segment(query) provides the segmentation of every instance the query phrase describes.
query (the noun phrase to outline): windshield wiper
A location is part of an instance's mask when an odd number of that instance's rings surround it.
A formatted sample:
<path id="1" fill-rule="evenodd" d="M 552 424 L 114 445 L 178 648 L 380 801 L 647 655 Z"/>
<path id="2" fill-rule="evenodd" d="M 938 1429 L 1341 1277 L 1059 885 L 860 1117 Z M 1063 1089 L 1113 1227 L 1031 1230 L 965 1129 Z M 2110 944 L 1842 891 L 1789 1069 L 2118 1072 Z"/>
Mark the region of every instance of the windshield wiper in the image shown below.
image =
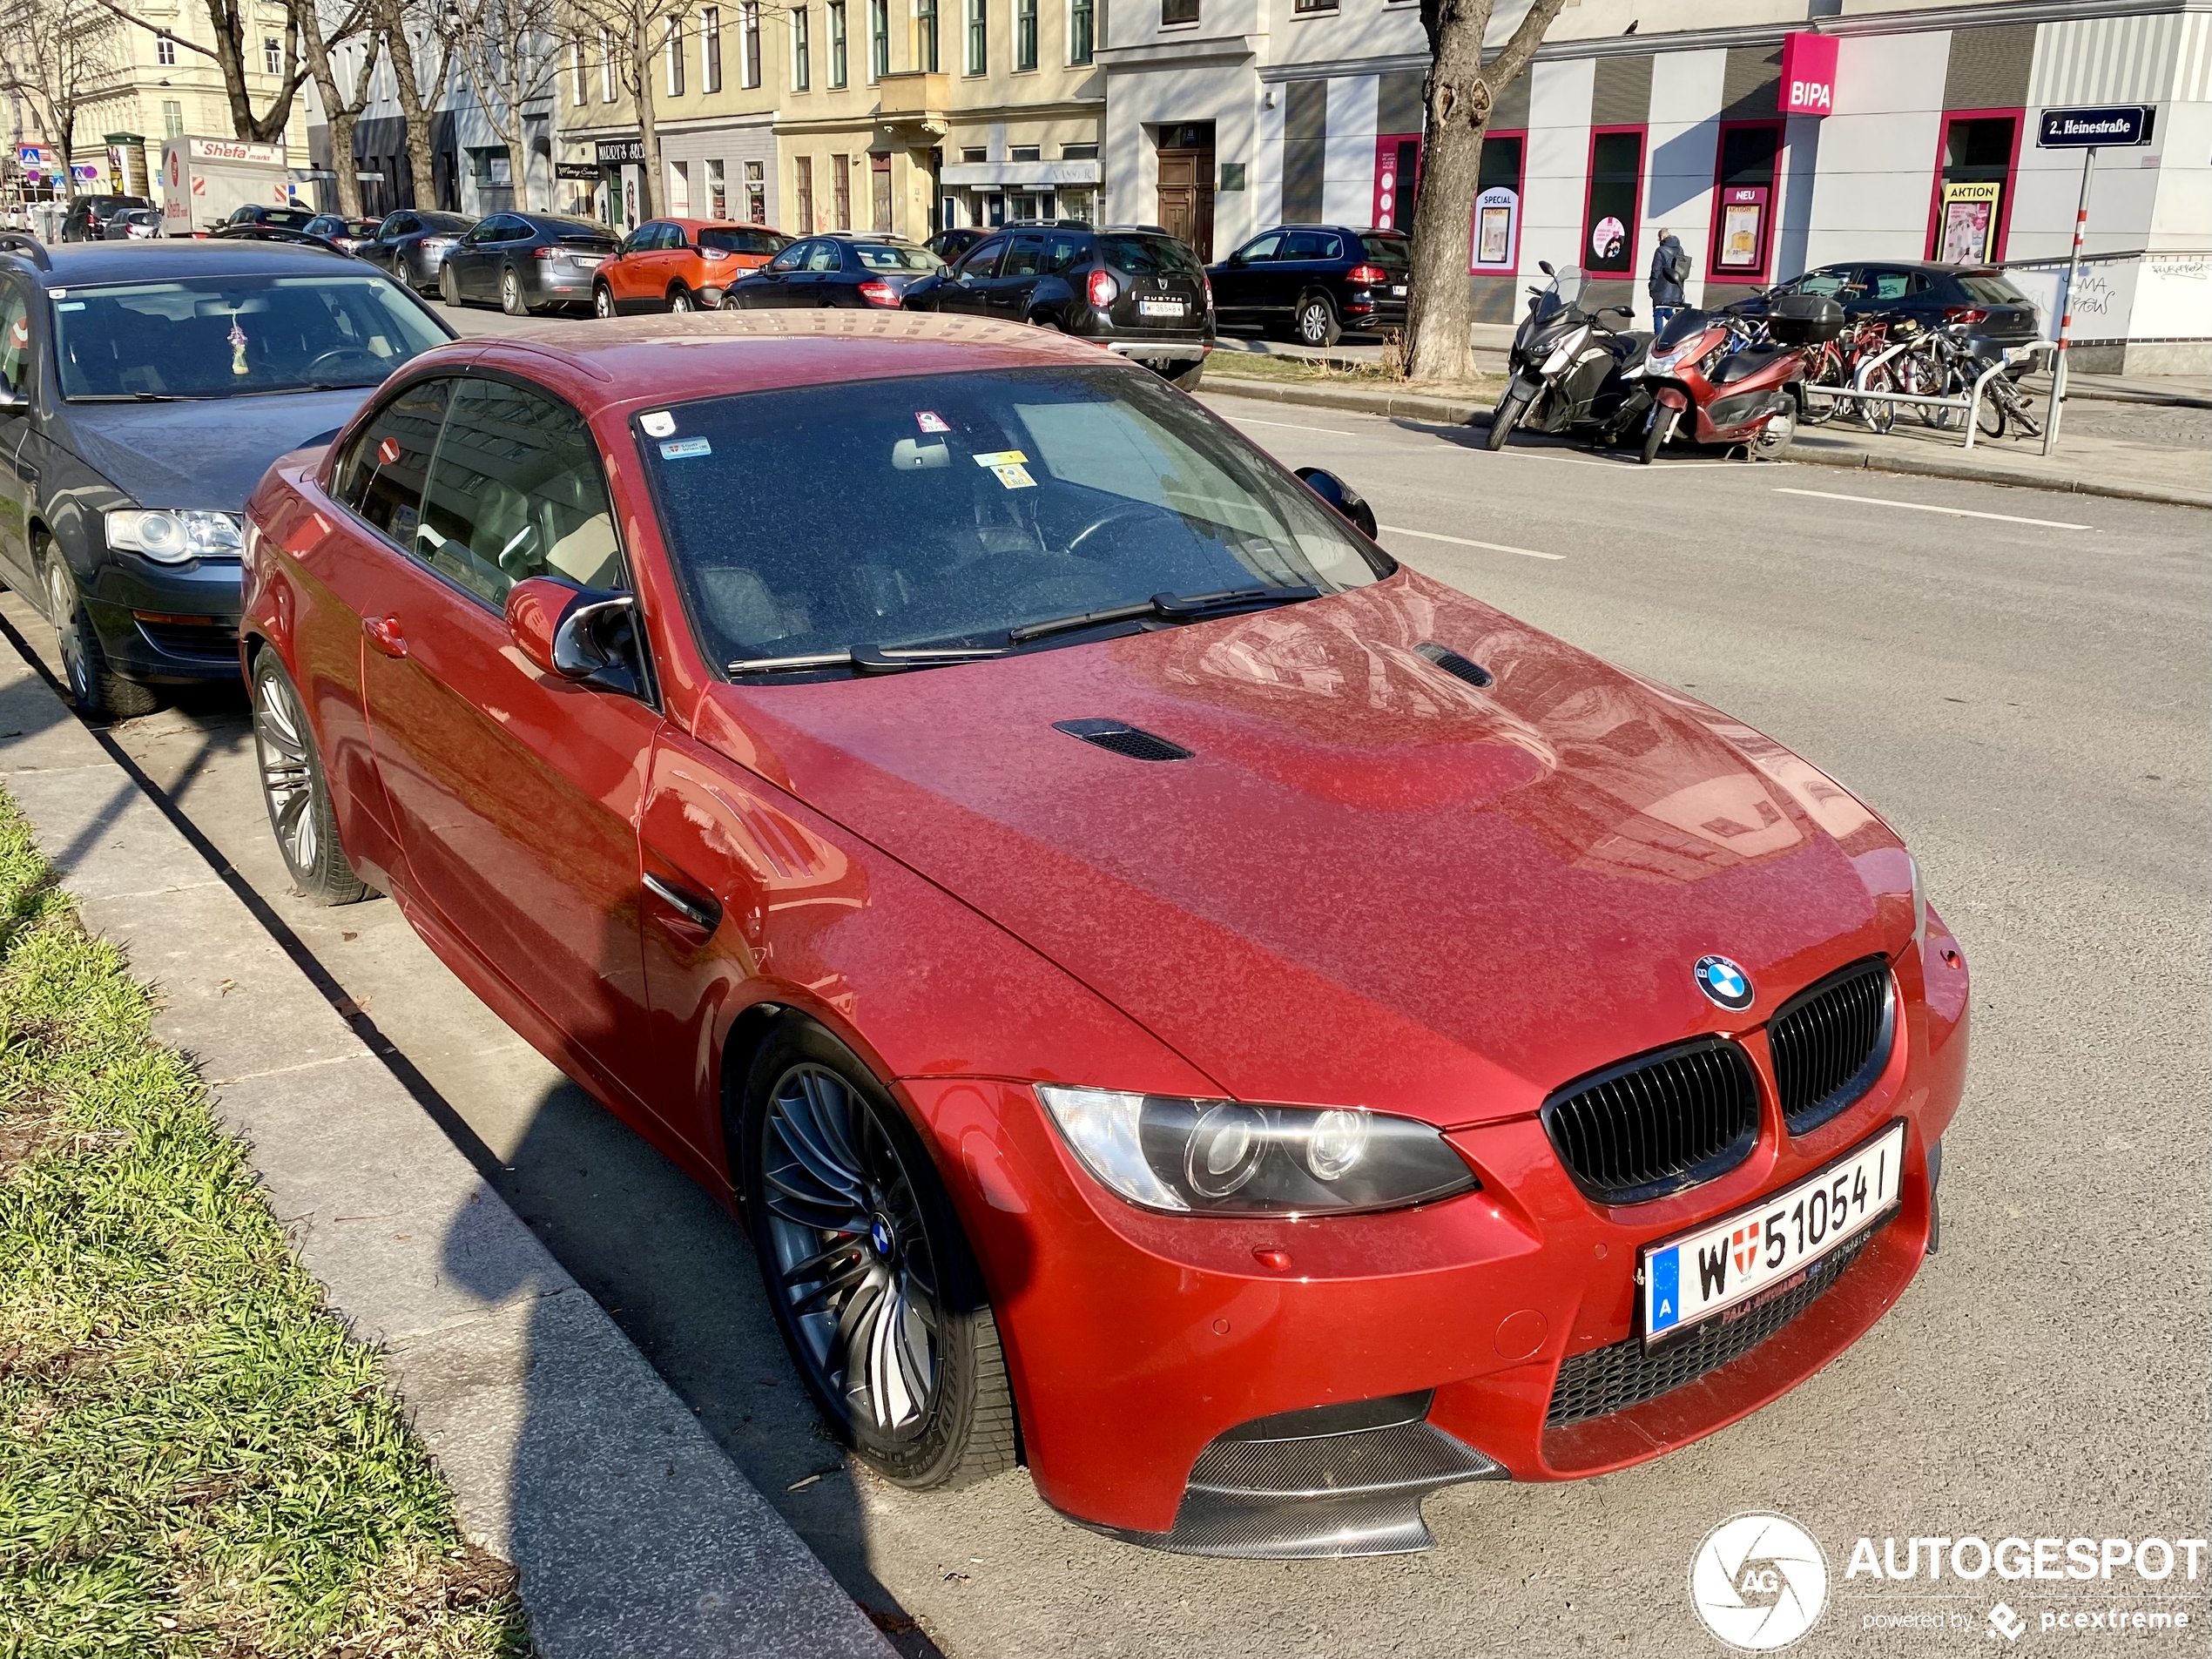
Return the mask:
<path id="1" fill-rule="evenodd" d="M 115 394 L 89 394 L 67 396 L 65 401 L 71 403 L 149 402 L 161 402 L 180 401 L 207 401 L 208 395 L 192 395 L 145 392 L 129 392 Z"/>
<path id="2" fill-rule="evenodd" d="M 1257 586 L 1198 595 L 1156 594 L 1147 601 L 1028 624 L 1008 631 L 1009 642 L 1016 645 L 1049 635 L 1123 621 L 1155 617 L 1172 621 L 1195 621 L 1232 612 L 1309 600 L 1320 597 L 1320 590 L 1310 585 L 1291 586 Z"/>
<path id="3" fill-rule="evenodd" d="M 861 673 L 886 673 L 984 660 L 1008 654 L 1009 647 L 955 648 L 892 648 L 867 645 L 829 652 L 734 660 L 726 665 L 732 677 L 817 671 L 826 669 L 849 667 Z"/>

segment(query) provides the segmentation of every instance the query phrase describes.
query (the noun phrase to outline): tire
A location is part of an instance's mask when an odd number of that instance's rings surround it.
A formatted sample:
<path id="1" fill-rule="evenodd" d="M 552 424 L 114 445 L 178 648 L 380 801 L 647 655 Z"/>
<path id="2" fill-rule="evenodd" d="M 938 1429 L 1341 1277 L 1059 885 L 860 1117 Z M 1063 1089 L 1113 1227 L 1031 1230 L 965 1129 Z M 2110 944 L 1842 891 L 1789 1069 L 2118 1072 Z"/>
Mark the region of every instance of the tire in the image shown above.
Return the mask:
<path id="1" fill-rule="evenodd" d="M 595 317 L 603 320 L 613 320 L 617 314 L 615 302 L 610 288 L 604 283 L 593 286 L 592 307 Z"/>
<path id="2" fill-rule="evenodd" d="M 502 267 L 500 282 L 500 302 L 502 312 L 511 317 L 522 317 L 529 314 L 529 305 L 523 296 L 518 275 L 512 267 Z"/>
<path id="3" fill-rule="evenodd" d="M 1748 459 L 1757 462 L 1778 462 L 1785 459 L 1793 442 L 1796 430 L 1795 411 L 1784 411 L 1774 415 L 1764 425 L 1746 447 Z"/>
<path id="4" fill-rule="evenodd" d="M 296 688 L 274 650 L 264 649 L 255 657 L 251 687 L 253 734 L 266 806 L 277 843 L 297 892 L 310 901 L 330 907 L 359 902 L 372 892 L 354 870 L 341 843 L 319 752 Z"/>
<path id="5" fill-rule="evenodd" d="M 56 628 L 65 685 L 76 706 L 89 719 L 125 719 L 152 713 L 161 704 L 154 690 L 116 674 L 109 664 L 97 631 L 87 615 L 73 574 L 59 553 L 48 550 L 43 560 L 42 580 L 49 616 Z"/>
<path id="6" fill-rule="evenodd" d="M 2006 423 L 2006 411 L 2003 401 L 1993 389 L 1986 388 L 1978 407 L 1976 424 L 1982 436 L 1991 439 L 2001 438 Z"/>
<path id="7" fill-rule="evenodd" d="M 1505 391 L 1494 410 L 1485 440 L 1485 449 L 1494 452 L 1503 449 L 1513 431 L 1521 420 L 1534 395 L 1517 377 Z"/>
<path id="8" fill-rule="evenodd" d="M 1016 1423 L 1001 1349 L 980 1273 L 930 1158 L 900 1109 L 858 1059 L 820 1027 L 794 1016 L 772 1032 L 753 1060 L 735 1109 L 739 1184 L 772 1312 L 807 1390 L 832 1431 L 885 1480 L 914 1489 L 963 1486 L 1002 1472 L 1017 1461 Z"/>
<path id="9" fill-rule="evenodd" d="M 1165 376 L 1171 384 L 1185 393 L 1195 393 L 1199 389 L 1206 365 L 1205 360 L 1202 359 L 1186 367 L 1173 370 Z"/>
<path id="10" fill-rule="evenodd" d="M 695 302 L 689 290 L 680 286 L 671 290 L 666 301 L 668 311 L 672 314 L 689 314 L 696 310 Z"/>
<path id="11" fill-rule="evenodd" d="M 448 265 L 442 265 L 439 271 L 437 284 L 441 298 L 447 306 L 458 308 L 462 303 L 457 283 Z"/>
<path id="12" fill-rule="evenodd" d="M 1846 406 L 1844 401 L 1808 398 L 1801 406 L 1801 421 L 1807 426 L 1821 426 L 1831 421 Z M 1839 357 L 1824 356 L 1815 374 L 1809 377 L 1809 384 L 1816 387 L 1842 388 L 1848 384 Z"/>
<path id="13" fill-rule="evenodd" d="M 1326 348 L 1339 342 L 1342 333 L 1332 303 L 1325 294 L 1310 294 L 1299 303 L 1295 320 L 1297 336 L 1300 343 L 1312 347 Z"/>
<path id="14" fill-rule="evenodd" d="M 1887 434 L 1893 428 L 1898 405 L 1871 400 L 1860 400 L 1861 417 L 1869 429 L 1878 434 Z M 1870 370 L 1865 379 L 1862 390 L 1878 392 L 1898 389 L 1888 367 L 1885 365 Z"/>

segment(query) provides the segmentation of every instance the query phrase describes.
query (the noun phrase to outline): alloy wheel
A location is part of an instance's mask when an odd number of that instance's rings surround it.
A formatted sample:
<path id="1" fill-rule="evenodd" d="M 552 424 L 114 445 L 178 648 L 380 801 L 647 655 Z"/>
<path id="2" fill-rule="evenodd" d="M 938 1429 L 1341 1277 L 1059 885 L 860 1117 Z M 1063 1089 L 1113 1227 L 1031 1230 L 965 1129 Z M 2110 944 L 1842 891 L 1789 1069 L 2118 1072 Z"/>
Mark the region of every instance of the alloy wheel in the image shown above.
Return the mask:
<path id="1" fill-rule="evenodd" d="M 50 615 L 57 631 L 58 648 L 70 690 L 80 705 L 90 705 L 92 690 L 91 668 L 82 631 L 86 624 L 75 584 L 58 556 L 49 561 L 46 574 Z"/>
<path id="2" fill-rule="evenodd" d="M 694 308 L 691 297 L 688 291 L 678 288 L 670 295 L 669 308 L 671 313 L 685 314 L 691 312 Z"/>
<path id="3" fill-rule="evenodd" d="M 282 676 L 266 672 L 259 678 L 254 702 L 254 732 L 262 781 L 272 825 L 282 851 L 295 871 L 313 871 L 321 851 L 318 818 L 314 807 L 314 782 L 304 717 L 291 685 Z"/>
<path id="4" fill-rule="evenodd" d="M 511 269 L 502 273 L 501 285 L 502 308 L 509 315 L 520 315 L 523 308 L 517 276 Z"/>
<path id="5" fill-rule="evenodd" d="M 610 291 L 603 285 L 594 288 L 593 308 L 596 315 L 603 320 L 614 318 L 615 307 Z"/>
<path id="6" fill-rule="evenodd" d="M 833 1069 L 803 1062 L 786 1070 L 769 1101 L 762 1148 L 768 1231 L 777 1278 L 803 1353 L 826 1396 L 841 1402 L 854 1429 L 881 1443 L 912 1440 L 930 1425 L 941 1385 L 941 1310 L 939 1278 L 913 1178 L 873 1109 Z"/>

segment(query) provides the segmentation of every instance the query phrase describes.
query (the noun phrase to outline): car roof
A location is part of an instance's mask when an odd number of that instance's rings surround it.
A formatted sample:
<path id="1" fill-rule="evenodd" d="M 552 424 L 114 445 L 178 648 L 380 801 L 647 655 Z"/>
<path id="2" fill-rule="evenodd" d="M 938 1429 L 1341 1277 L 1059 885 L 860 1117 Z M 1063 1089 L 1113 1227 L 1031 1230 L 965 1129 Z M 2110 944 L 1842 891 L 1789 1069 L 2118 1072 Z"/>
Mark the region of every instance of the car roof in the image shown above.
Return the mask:
<path id="1" fill-rule="evenodd" d="M 48 287 L 91 284 L 179 278 L 313 273 L 342 266 L 361 275 L 374 271 L 333 247 L 245 239 L 172 238 L 126 242 L 92 242 L 55 245 L 47 249 L 50 268 L 40 271 L 28 257 L 0 248 L 0 258 L 12 258 L 21 268 L 35 272 Z"/>
<path id="2" fill-rule="evenodd" d="M 1955 264 L 1925 260 L 1869 259 L 1835 261 L 1817 268 L 1822 271 L 1842 270 L 1855 268 L 1880 268 L 1952 275 L 2003 275 L 2003 267 L 1981 263 Z"/>
<path id="3" fill-rule="evenodd" d="M 544 384 L 588 413 L 651 408 L 726 395 L 920 375 L 1068 365 L 1143 369 L 1057 331 L 1035 329 L 965 315 L 836 308 L 724 312 L 550 324 L 507 335 L 471 337 L 409 361 L 406 375 L 478 368 L 504 368 Z"/>

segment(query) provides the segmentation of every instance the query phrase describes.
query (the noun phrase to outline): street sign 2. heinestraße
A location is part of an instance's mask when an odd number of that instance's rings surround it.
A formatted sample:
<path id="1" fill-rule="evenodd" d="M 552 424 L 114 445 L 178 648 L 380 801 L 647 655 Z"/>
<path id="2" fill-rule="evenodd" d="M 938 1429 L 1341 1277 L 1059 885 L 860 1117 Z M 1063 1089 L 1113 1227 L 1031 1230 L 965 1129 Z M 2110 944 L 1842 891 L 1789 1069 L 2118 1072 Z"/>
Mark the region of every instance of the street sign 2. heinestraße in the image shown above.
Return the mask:
<path id="1" fill-rule="evenodd" d="M 2153 111 L 2145 105 L 2045 110 L 2040 116 L 2037 145 L 2045 148 L 2139 146 L 2149 141 Z"/>

